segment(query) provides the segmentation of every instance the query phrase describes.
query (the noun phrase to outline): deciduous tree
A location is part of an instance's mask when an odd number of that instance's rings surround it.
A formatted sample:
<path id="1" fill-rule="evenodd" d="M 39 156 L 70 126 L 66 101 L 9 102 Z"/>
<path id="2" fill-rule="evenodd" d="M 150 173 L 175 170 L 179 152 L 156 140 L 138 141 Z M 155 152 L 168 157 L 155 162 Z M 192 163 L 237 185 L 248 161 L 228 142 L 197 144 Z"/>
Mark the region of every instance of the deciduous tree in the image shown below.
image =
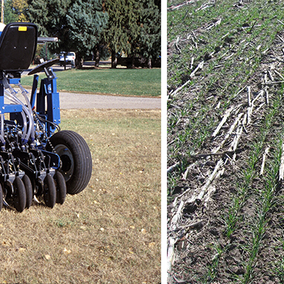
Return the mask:
<path id="1" fill-rule="evenodd" d="M 25 14 L 28 4 L 27 5 L 27 0 L 7 0 L 5 1 L 4 10 L 4 20 L 5 24 L 7 24 L 11 22 L 15 22 L 19 21 L 24 22 L 22 21 L 27 21 Z"/>

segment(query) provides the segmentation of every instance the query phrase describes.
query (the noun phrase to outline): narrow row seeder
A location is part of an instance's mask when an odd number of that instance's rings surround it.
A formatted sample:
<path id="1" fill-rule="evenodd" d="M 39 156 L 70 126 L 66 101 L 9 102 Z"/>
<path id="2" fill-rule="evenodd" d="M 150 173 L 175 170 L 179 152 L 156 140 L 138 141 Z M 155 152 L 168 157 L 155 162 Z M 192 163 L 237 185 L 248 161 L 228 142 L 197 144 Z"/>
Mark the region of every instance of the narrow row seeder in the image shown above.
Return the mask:
<path id="1" fill-rule="evenodd" d="M 78 134 L 72 131 L 59 129 L 60 119 L 59 92 L 57 92 L 56 77 L 51 66 L 58 61 L 57 59 L 45 62 L 30 71 L 29 75 L 35 74 L 30 98 L 20 83 L 22 71 L 27 70 L 34 57 L 37 44 L 37 25 L 30 23 L 9 23 L 4 29 L 0 37 L 0 211 L 3 205 L 14 207 L 19 213 L 31 206 L 33 200 L 43 199 L 47 207 L 52 207 L 57 203 L 63 204 L 67 193 L 76 194 L 82 191 L 87 185 L 91 177 L 92 167 L 91 153 L 85 140 Z M 45 71 L 46 78 L 42 79 L 38 91 L 39 72 Z"/>

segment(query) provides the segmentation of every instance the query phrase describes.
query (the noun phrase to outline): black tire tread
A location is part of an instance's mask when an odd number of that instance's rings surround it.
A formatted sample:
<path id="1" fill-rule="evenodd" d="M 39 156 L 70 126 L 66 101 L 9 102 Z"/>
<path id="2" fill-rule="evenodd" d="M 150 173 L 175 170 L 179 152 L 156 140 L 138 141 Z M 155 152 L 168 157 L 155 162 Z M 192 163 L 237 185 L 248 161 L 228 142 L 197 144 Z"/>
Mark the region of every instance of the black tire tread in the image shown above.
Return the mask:
<path id="1" fill-rule="evenodd" d="M 33 189 L 32 184 L 29 177 L 26 175 L 24 175 L 22 179 L 23 182 L 25 187 L 26 193 L 26 207 L 27 209 L 31 206 L 33 198 Z"/>
<path id="2" fill-rule="evenodd" d="M 67 189 L 65 180 L 62 174 L 58 171 L 57 170 L 54 176 L 54 177 L 56 184 L 56 203 L 58 203 L 62 205 L 64 202 L 66 197 Z"/>
<path id="3" fill-rule="evenodd" d="M 92 162 L 91 153 L 89 148 L 84 138 L 77 133 L 73 131 L 69 130 L 63 130 L 54 134 L 50 139 L 51 144 L 55 147 L 56 145 L 61 144 L 66 145 L 72 153 L 76 170 L 75 174 L 73 175 L 71 179 L 66 182 L 67 188 L 67 192 L 72 195 L 81 192 L 88 184 L 91 177 L 92 171 Z"/>
<path id="4" fill-rule="evenodd" d="M 14 193 L 14 205 L 17 211 L 22 213 L 26 206 L 26 193 L 25 186 L 22 180 L 17 176 L 14 181 L 13 184 L 15 192 Z"/>
<path id="5" fill-rule="evenodd" d="M 48 207 L 53 208 L 56 202 L 56 189 L 54 180 L 50 174 L 47 174 L 44 180 L 45 187 L 44 198 L 45 203 Z"/>

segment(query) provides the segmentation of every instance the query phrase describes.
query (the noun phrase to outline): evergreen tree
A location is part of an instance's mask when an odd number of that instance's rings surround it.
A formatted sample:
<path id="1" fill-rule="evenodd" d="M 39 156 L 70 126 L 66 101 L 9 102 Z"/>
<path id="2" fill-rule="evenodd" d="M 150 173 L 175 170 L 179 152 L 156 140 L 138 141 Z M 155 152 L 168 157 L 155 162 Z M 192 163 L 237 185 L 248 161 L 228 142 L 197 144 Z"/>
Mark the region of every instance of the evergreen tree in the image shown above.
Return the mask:
<path id="1" fill-rule="evenodd" d="M 148 59 L 150 68 L 151 59 L 160 55 L 161 46 L 161 0 L 47 0 L 28 0 L 27 16 L 30 21 L 39 24 L 40 35 L 45 36 L 58 36 L 59 42 L 55 44 L 49 44 L 49 48 L 54 52 L 67 51 L 76 51 L 77 55 L 77 67 L 81 60 L 82 56 L 87 55 L 91 52 L 96 55 L 97 60 L 102 41 L 106 43 L 111 51 L 113 67 L 115 67 L 115 56 L 117 53 L 124 54 L 133 59 L 138 56 L 143 57 Z"/>
<path id="2" fill-rule="evenodd" d="M 54 44 L 49 44 L 49 48 L 54 52 L 67 51 L 75 51 L 77 59 L 76 64 L 77 69 L 81 67 L 81 60 L 83 56 L 91 51 L 100 40 L 102 31 L 107 22 L 108 14 L 103 11 L 103 7 L 102 0 L 51 0 L 47 1 L 41 0 L 28 0 L 27 16 L 31 22 L 33 22 L 39 25 L 39 31 L 42 36 L 53 36 L 58 37 L 59 42 Z"/>
<path id="3" fill-rule="evenodd" d="M 137 39 L 138 33 L 137 21 L 138 17 L 137 8 L 139 1 L 129 0 L 105 0 L 106 8 L 109 15 L 109 21 L 108 28 L 105 32 L 105 39 L 108 44 L 111 51 L 112 57 L 112 67 L 116 67 L 116 62 L 115 58 L 117 53 L 121 53 L 123 52 L 129 56 L 132 52 L 132 46 L 136 39 Z"/>
<path id="4" fill-rule="evenodd" d="M 139 47 L 140 55 L 148 59 L 148 66 L 151 67 L 152 59 L 158 58 L 161 53 L 161 1 L 147 0 L 142 0 L 142 6 L 140 16 L 140 35 L 138 47 Z"/>
<path id="5" fill-rule="evenodd" d="M 69 32 L 69 37 L 72 43 L 76 47 L 77 55 L 76 59 L 78 62 L 78 64 L 82 64 L 82 59 L 84 55 L 89 55 L 100 42 L 102 39 L 102 30 L 106 27 L 108 20 L 108 14 L 103 10 L 103 6 L 101 0 L 92 0 L 86 1 L 82 0 L 78 0 L 69 8 L 67 16 L 67 26 L 70 27 Z"/>
<path id="6" fill-rule="evenodd" d="M 161 25 L 160 21 L 161 5 L 161 0 L 105 0 L 106 5 L 106 9 L 109 14 L 109 24 L 107 29 L 105 32 L 105 39 L 108 44 L 112 54 L 112 67 L 116 66 L 115 54 L 122 52 L 133 59 L 137 56 L 144 56 L 150 59 L 160 53 L 160 46 L 161 42 L 160 35 Z M 132 65 L 134 65 L 134 61 L 132 61 Z"/>
<path id="7" fill-rule="evenodd" d="M 63 44 L 67 48 L 69 47 L 67 34 L 69 29 L 67 25 L 66 15 L 71 4 L 75 2 L 74 0 L 47 0 L 49 1 L 41 0 L 28 0 L 28 8 L 26 12 L 27 18 L 32 22 L 37 24 L 39 28 L 39 32 L 40 36 L 55 36 L 59 38 L 59 43 L 57 51 L 60 51 Z"/>

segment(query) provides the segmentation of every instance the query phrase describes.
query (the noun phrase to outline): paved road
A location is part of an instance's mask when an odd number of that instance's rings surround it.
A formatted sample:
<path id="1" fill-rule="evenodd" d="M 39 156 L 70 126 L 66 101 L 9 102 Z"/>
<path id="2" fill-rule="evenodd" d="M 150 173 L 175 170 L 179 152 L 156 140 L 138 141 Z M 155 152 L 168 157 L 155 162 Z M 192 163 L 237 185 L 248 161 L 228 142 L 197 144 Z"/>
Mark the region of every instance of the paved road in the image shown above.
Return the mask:
<path id="1" fill-rule="evenodd" d="M 63 92 L 59 92 L 60 94 L 60 109 L 84 108 L 93 109 L 91 108 L 104 109 L 161 109 L 161 99 L 159 98 L 132 97 L 114 96 L 103 95 L 87 94 L 79 94 Z"/>

